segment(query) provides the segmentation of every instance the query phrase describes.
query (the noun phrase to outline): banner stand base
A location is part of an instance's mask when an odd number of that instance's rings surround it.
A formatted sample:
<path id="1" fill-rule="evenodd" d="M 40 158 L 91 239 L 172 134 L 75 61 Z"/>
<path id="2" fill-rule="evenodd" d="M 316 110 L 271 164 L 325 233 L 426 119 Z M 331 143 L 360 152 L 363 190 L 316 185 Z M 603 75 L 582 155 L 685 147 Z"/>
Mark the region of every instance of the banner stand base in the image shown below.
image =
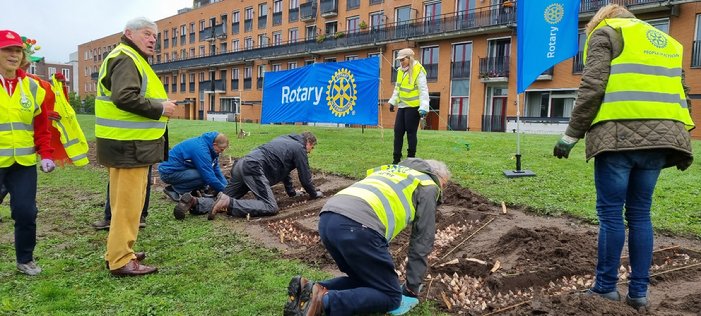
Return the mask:
<path id="1" fill-rule="evenodd" d="M 535 176 L 537 175 L 533 172 L 529 170 L 504 170 L 503 172 L 506 177 L 509 178 L 527 177 L 531 176 Z"/>

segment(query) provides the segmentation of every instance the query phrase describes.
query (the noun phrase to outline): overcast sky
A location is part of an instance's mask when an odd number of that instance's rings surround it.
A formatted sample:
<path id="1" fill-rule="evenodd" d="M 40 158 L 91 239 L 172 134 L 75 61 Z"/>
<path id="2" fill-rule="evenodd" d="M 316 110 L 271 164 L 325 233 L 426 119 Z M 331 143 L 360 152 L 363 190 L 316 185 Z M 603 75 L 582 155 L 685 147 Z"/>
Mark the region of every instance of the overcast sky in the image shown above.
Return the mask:
<path id="1" fill-rule="evenodd" d="M 3 4 L 0 10 L 0 29 L 10 29 L 22 35 L 36 40 L 41 49 L 34 55 L 45 57 L 47 62 L 65 63 L 69 61 L 69 54 L 78 50 L 78 45 L 86 42 L 122 31 L 124 26 L 129 19 L 142 16 L 155 21 L 177 14 L 178 9 L 192 6 L 192 0 L 14 0 L 0 0 Z"/>

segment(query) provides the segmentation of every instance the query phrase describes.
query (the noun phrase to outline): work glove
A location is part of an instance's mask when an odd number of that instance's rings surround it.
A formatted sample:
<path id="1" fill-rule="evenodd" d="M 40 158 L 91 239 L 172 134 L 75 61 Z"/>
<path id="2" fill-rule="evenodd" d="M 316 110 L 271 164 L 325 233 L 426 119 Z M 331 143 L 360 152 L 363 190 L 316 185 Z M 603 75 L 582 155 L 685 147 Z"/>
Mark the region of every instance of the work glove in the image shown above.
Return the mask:
<path id="1" fill-rule="evenodd" d="M 389 110 L 390 112 L 394 112 L 395 110 L 395 106 L 391 104 L 390 103 Z"/>
<path id="2" fill-rule="evenodd" d="M 61 117 L 59 113 L 54 111 L 51 111 L 47 113 L 47 115 L 49 120 L 58 121 L 62 118 Z"/>
<path id="3" fill-rule="evenodd" d="M 55 165 L 53 161 L 50 159 L 42 159 L 40 163 L 41 164 L 41 168 L 43 172 L 48 173 L 54 170 L 55 169 Z"/>
<path id="4" fill-rule="evenodd" d="M 568 158 L 570 151 L 574 147 L 578 140 L 577 138 L 571 137 L 564 134 L 556 144 L 553 150 L 553 155 L 559 159 L 563 158 Z"/>
<path id="5" fill-rule="evenodd" d="M 425 110 L 419 110 L 419 115 L 420 113 L 421 118 L 425 118 L 428 112 Z"/>
<path id="6" fill-rule="evenodd" d="M 410 297 L 417 298 L 421 290 L 422 286 L 423 285 L 419 285 L 416 289 L 410 286 L 406 283 L 404 283 L 401 288 L 402 288 L 402 295 Z"/>

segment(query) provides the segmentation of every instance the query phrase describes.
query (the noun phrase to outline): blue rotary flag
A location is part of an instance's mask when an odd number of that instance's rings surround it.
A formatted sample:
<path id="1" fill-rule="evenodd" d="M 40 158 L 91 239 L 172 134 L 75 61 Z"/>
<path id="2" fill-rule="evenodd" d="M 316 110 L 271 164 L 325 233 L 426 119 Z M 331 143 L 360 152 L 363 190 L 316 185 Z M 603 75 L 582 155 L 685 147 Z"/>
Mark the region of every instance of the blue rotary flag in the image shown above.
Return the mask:
<path id="1" fill-rule="evenodd" d="M 580 1 L 572 0 L 519 0 L 517 4 L 517 93 L 521 93 L 541 74 L 558 63 L 575 55 L 578 47 L 578 13 Z"/>
<path id="2" fill-rule="evenodd" d="M 342 62 L 317 63 L 296 69 L 266 73 L 264 79 L 261 123 L 273 123 L 315 122 L 372 125 L 378 125 L 379 56 L 364 59 Z"/>

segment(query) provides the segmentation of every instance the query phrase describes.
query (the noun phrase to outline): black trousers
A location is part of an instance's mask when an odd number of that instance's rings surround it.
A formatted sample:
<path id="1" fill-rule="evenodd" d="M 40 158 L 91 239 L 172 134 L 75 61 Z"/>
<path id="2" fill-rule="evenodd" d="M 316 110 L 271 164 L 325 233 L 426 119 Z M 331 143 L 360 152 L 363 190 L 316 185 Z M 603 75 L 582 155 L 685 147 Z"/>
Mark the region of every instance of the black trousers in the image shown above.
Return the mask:
<path id="1" fill-rule="evenodd" d="M 7 189 L 11 197 L 10 202 L 11 217 L 15 221 L 14 228 L 16 262 L 24 264 L 33 261 L 33 252 L 36 245 L 36 220 L 38 211 L 36 205 L 37 181 L 37 165 L 25 166 L 16 163 L 8 167 L 0 168 L 0 181 Z"/>
<path id="2" fill-rule="evenodd" d="M 417 142 L 417 132 L 420 119 L 420 115 L 418 111 L 418 107 L 409 107 L 405 108 L 398 108 L 394 128 L 394 141 L 393 160 L 393 164 L 397 164 L 402 158 L 402 149 L 404 141 L 404 135 L 406 132 L 408 145 L 407 152 L 407 157 L 415 157 Z"/>
<path id="3" fill-rule="evenodd" d="M 271 185 L 264 173 L 259 161 L 247 158 L 244 158 L 236 162 L 231 171 L 231 178 L 223 192 L 232 198 L 228 209 L 229 215 L 242 217 L 248 214 L 251 216 L 266 216 L 278 214 L 279 209 Z M 249 192 L 253 193 L 256 199 L 239 199 Z"/>

